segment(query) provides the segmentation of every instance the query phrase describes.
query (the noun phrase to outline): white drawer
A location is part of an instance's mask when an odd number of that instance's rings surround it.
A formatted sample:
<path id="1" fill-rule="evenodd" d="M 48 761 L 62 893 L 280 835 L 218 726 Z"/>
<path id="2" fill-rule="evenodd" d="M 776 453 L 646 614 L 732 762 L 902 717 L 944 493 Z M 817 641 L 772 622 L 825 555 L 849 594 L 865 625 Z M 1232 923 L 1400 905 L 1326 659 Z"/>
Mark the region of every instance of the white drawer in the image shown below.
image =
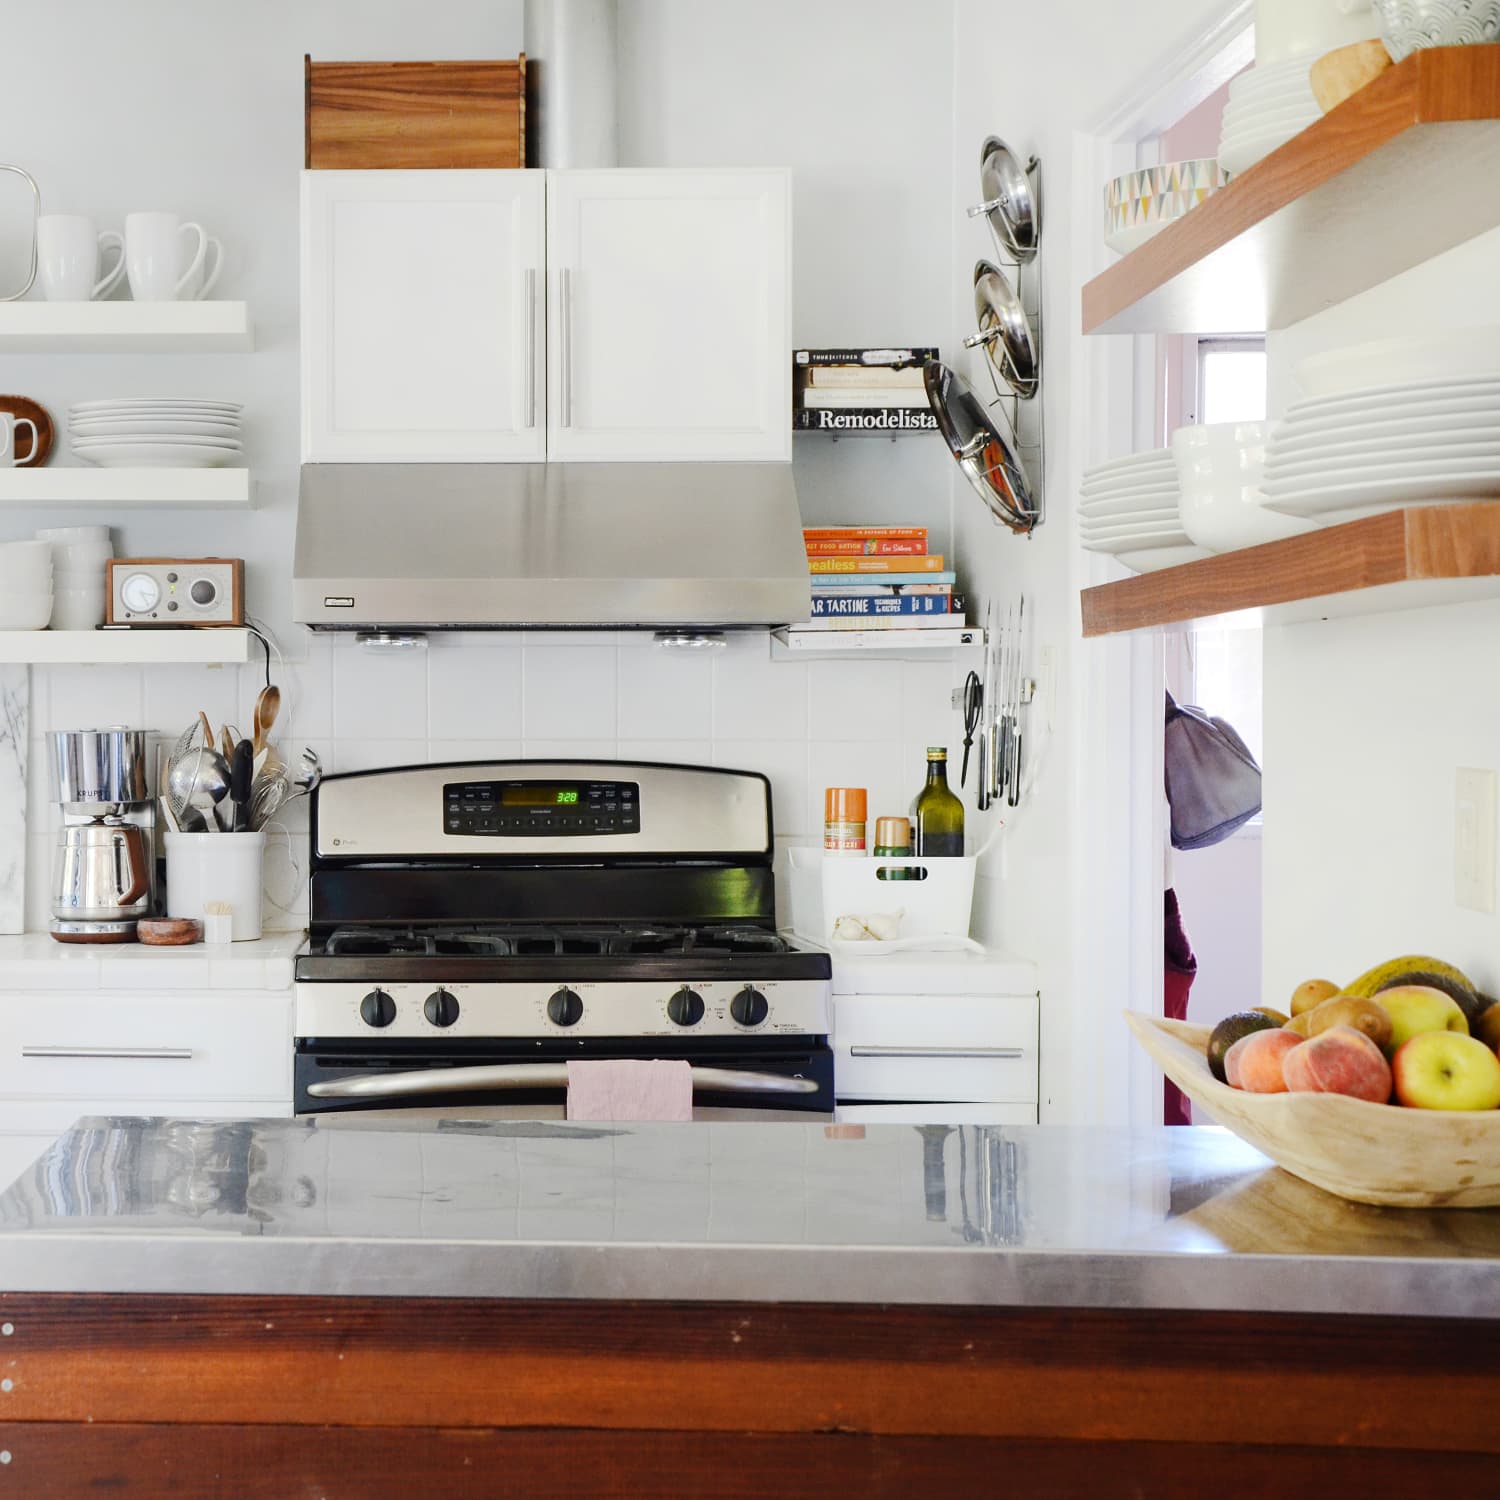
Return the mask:
<path id="1" fill-rule="evenodd" d="M 983 1103 L 942 1102 L 938 1103 L 897 1103 L 838 1105 L 834 1117 L 837 1123 L 984 1125 L 1034 1125 L 1039 1120 L 1035 1103 Z"/>
<path id="2" fill-rule="evenodd" d="M 191 1099 L 159 1103 L 150 1099 L 115 1097 L 93 1097 L 0 1101 L 0 1134 L 44 1135 L 50 1143 L 81 1118 L 95 1116 L 118 1117 L 159 1116 L 200 1120 L 290 1118 L 294 1114 L 290 1092 L 281 1099 Z"/>
<path id="3" fill-rule="evenodd" d="M 838 995 L 834 999 L 835 1086 L 839 1101 L 997 1102 L 1035 1105 L 1038 1095 L 1038 1002 L 1035 996 Z"/>
<path id="4" fill-rule="evenodd" d="M 133 1113 L 168 1112 L 175 1101 L 285 1099 L 291 1098 L 292 1000 L 290 993 L 237 992 L 231 1002 L 222 995 L 61 995 L 55 993 L 6 995 L 0 1006 L 0 1099 L 59 1098 L 134 1102 Z"/>

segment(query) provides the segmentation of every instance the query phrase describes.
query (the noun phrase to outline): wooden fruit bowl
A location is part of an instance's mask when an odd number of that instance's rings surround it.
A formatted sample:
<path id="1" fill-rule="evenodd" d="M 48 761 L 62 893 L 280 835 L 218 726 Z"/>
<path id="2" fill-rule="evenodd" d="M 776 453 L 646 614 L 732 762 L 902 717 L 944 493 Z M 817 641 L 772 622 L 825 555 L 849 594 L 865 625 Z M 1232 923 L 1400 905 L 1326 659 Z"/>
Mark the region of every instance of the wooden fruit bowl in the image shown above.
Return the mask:
<path id="1" fill-rule="evenodd" d="M 1500 1205 L 1500 1110 L 1475 1112 L 1421 1110 L 1371 1103 L 1345 1096 L 1311 1093 L 1253 1094 L 1232 1088 L 1214 1078 L 1205 1059 L 1210 1028 L 1126 1011 L 1125 1018 L 1134 1034 L 1168 1078 L 1204 1112 L 1290 1173 L 1343 1198 L 1366 1204 L 1422 1208 L 1468 1208 Z"/>

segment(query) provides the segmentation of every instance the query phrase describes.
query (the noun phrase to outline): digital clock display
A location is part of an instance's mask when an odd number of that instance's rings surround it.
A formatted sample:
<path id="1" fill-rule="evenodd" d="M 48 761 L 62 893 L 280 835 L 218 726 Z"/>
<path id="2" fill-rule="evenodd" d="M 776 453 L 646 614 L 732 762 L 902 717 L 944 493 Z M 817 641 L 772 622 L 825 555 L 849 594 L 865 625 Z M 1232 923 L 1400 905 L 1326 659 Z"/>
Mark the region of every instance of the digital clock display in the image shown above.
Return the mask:
<path id="1" fill-rule="evenodd" d="M 524 807 L 529 808 L 571 806 L 580 803 L 580 788 L 576 785 L 569 786 L 554 784 L 531 783 L 523 785 L 504 786 L 500 790 L 500 806 L 505 807 Z"/>

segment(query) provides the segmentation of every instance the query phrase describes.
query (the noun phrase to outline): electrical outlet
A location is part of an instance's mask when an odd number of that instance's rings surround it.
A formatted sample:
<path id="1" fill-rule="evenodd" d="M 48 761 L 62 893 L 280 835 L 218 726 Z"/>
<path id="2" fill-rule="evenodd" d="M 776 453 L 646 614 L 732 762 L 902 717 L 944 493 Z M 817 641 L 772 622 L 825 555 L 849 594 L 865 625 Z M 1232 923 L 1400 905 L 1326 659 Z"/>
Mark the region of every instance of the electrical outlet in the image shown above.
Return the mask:
<path id="1" fill-rule="evenodd" d="M 1496 909 L 1496 834 L 1497 774 L 1490 770 L 1460 768 L 1456 775 L 1455 828 L 1455 899 L 1458 906 L 1486 913 L 1494 913 Z"/>

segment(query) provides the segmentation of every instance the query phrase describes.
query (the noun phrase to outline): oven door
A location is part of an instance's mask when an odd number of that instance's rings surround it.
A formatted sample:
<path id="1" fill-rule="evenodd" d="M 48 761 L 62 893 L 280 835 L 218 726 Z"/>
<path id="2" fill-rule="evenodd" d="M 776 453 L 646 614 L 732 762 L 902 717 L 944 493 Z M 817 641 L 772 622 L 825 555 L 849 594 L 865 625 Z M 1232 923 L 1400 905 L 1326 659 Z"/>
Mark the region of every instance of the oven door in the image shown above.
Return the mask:
<path id="1" fill-rule="evenodd" d="M 493 1105 L 510 1115 L 529 1106 L 555 1111 L 565 1105 L 568 1060 L 615 1058 L 687 1060 L 693 1069 L 695 1112 L 730 1110 L 831 1114 L 834 1108 L 833 1055 L 825 1037 L 762 1038 L 751 1051 L 709 1039 L 664 1047 L 660 1042 L 590 1040 L 586 1050 L 563 1042 L 498 1041 L 434 1047 L 422 1042 L 393 1042 L 298 1040 L 294 1060 L 294 1103 L 297 1116 L 339 1112 L 452 1109 L 469 1114 Z"/>

